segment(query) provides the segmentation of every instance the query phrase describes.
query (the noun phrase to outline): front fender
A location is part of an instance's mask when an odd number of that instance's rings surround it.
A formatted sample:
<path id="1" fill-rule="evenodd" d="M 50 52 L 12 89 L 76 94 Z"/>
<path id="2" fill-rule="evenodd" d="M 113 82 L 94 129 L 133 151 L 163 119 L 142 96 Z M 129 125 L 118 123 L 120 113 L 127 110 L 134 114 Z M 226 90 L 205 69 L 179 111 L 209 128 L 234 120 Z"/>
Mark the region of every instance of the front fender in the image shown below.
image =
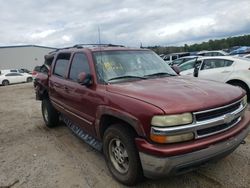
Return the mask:
<path id="1" fill-rule="evenodd" d="M 143 128 L 143 126 L 137 118 L 130 114 L 126 112 L 119 110 L 116 109 L 111 107 L 105 106 L 99 106 L 97 109 L 95 125 L 95 129 L 98 137 L 101 138 L 101 128 L 100 121 L 102 116 L 105 115 L 109 115 L 121 120 L 127 123 L 132 126 L 138 135 L 144 137 L 146 136 L 145 132 Z"/>

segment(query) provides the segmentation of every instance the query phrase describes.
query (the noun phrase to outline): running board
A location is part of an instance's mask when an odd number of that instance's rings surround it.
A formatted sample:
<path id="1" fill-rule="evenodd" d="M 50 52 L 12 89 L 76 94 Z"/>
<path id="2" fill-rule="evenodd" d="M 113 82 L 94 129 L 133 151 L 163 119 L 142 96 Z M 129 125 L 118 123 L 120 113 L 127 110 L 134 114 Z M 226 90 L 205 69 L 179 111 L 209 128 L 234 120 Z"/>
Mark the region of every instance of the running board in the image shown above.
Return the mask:
<path id="1" fill-rule="evenodd" d="M 99 151 L 102 151 L 102 142 L 99 141 L 95 138 L 87 133 L 82 129 L 74 123 L 68 118 L 65 115 L 61 114 L 60 116 L 60 120 L 61 120 L 65 123 L 67 127 L 71 129 L 78 137 L 86 143 L 88 144 L 95 149 Z"/>

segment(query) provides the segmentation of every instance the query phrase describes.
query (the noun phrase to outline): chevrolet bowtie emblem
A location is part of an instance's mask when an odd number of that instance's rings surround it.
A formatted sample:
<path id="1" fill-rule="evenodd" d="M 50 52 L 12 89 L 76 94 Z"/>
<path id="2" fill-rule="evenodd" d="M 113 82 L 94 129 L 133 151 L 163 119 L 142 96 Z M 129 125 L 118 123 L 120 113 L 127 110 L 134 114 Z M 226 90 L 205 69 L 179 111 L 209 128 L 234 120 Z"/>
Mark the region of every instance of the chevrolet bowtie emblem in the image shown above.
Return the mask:
<path id="1" fill-rule="evenodd" d="M 224 123 L 228 124 L 229 123 L 233 121 L 235 117 L 234 114 L 226 114 L 224 118 Z"/>

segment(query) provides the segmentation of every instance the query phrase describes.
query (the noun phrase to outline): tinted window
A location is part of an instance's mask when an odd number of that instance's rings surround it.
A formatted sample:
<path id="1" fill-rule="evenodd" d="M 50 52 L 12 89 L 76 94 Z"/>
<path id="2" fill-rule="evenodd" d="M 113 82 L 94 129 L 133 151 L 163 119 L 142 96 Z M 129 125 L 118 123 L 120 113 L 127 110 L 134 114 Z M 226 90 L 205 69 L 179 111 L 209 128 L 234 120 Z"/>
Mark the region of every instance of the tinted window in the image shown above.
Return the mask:
<path id="1" fill-rule="evenodd" d="M 70 74 L 69 78 L 72 80 L 77 81 L 78 79 L 78 77 L 79 73 L 83 72 L 88 73 L 90 73 L 90 70 L 89 65 L 87 60 L 87 56 L 86 58 L 85 54 L 81 53 L 76 53 L 78 54 L 75 54 L 71 65 Z"/>
<path id="2" fill-rule="evenodd" d="M 21 69 L 17 70 L 21 73 L 23 73 L 25 72 Z"/>
<path id="3" fill-rule="evenodd" d="M 54 70 L 54 74 L 61 77 L 65 77 L 69 62 L 70 58 L 70 54 L 68 53 L 62 53 L 64 54 L 59 54 L 56 61 Z"/>
<path id="4" fill-rule="evenodd" d="M 34 71 L 40 72 L 40 70 L 41 66 L 36 66 L 34 69 Z"/>
<path id="5" fill-rule="evenodd" d="M 17 70 L 10 70 L 10 72 L 17 72 Z"/>
<path id="6" fill-rule="evenodd" d="M 169 61 L 170 60 L 170 56 L 166 56 L 162 59 L 164 59 L 164 61 Z"/>
<path id="7" fill-rule="evenodd" d="M 6 76 L 23 76 L 21 74 L 17 73 L 10 73 L 6 74 Z"/>
<path id="8" fill-rule="evenodd" d="M 231 66 L 233 63 L 233 61 L 228 60 L 224 60 L 225 62 L 225 66 Z"/>
<path id="9" fill-rule="evenodd" d="M 179 56 L 172 56 L 172 60 L 176 60 L 178 57 Z"/>

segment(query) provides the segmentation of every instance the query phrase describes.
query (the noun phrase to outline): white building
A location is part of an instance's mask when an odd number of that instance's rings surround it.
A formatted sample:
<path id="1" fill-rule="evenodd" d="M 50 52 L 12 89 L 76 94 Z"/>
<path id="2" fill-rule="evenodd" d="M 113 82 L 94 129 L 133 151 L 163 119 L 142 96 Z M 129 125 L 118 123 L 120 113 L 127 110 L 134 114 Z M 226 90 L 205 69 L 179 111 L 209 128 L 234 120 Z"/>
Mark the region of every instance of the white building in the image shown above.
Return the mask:
<path id="1" fill-rule="evenodd" d="M 55 50 L 55 48 L 33 45 L 23 45 L 21 46 L 4 46 L 0 47 L 0 70 L 5 69 L 15 69 L 24 68 L 29 70 L 33 70 L 35 66 L 40 65 L 42 65 L 44 61 L 44 55 L 48 54 L 51 51 Z"/>

